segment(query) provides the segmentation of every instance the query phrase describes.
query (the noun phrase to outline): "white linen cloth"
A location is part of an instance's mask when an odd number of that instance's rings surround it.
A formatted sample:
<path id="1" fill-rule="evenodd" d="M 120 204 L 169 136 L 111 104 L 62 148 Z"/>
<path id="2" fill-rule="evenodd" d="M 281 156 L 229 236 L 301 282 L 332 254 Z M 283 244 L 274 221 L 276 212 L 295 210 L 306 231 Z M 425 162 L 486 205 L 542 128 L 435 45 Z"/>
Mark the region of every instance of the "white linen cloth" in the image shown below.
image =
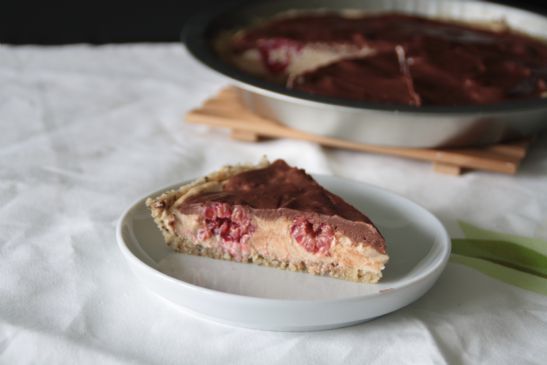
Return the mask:
<path id="1" fill-rule="evenodd" d="M 453 237 L 461 235 L 456 222 L 462 219 L 482 227 L 532 237 L 547 238 L 547 138 L 540 137 L 515 177 L 477 171 L 458 177 L 435 174 L 430 164 L 390 157 L 323 148 L 311 143 L 277 139 L 256 144 L 229 140 L 226 132 L 183 123 L 183 114 L 226 85 L 228 81 L 194 62 L 181 45 L 149 45 L 34 47 L 0 47 L 0 364 L 265 364 L 270 363 L 321 364 L 456 363 L 507 364 L 544 363 L 547 353 L 547 297 L 500 282 L 470 268 L 451 262 L 434 288 L 418 301 L 396 312 L 364 324 L 348 328 L 312 333 L 277 333 L 234 328 L 193 318 L 147 291 L 131 273 L 116 245 L 114 230 L 117 219 L 130 203 L 150 192 L 170 184 L 202 175 L 227 163 L 257 161 L 264 153 L 272 159 L 281 157 L 314 173 L 334 174 L 374 184 L 403 195 L 428 208 L 441 219 Z"/>

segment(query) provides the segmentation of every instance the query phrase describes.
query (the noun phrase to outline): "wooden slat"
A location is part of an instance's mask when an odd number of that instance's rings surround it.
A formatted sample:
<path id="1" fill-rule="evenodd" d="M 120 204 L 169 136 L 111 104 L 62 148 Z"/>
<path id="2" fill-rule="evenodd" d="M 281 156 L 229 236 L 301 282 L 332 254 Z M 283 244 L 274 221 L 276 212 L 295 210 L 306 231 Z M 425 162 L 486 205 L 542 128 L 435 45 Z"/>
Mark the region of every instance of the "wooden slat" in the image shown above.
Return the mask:
<path id="1" fill-rule="evenodd" d="M 256 142 L 259 140 L 259 136 L 255 133 L 249 131 L 236 129 L 232 129 L 230 134 L 231 138 L 243 141 L 250 142 Z"/>
<path id="2" fill-rule="evenodd" d="M 530 142 L 522 141 L 479 148 L 451 149 L 430 149 L 386 147 L 365 144 L 329 137 L 316 135 L 298 130 L 293 129 L 279 123 L 259 116 L 246 109 L 239 100 L 235 89 L 229 88 L 221 91 L 216 97 L 205 102 L 203 107 L 192 110 L 186 116 L 186 120 L 191 123 L 203 124 L 215 127 L 232 129 L 232 136 L 237 139 L 249 141 L 257 141 L 259 136 L 279 138 L 291 138 L 315 142 L 326 146 L 372 153 L 376 153 L 434 162 L 434 170 L 439 172 L 456 175 L 461 173 L 463 168 L 479 169 L 510 174 L 515 173 L 521 160 L 525 155 Z"/>
<path id="3" fill-rule="evenodd" d="M 529 146 L 531 142 L 528 138 L 527 140 L 520 141 L 507 144 L 500 144 L 492 146 L 487 148 L 488 150 L 497 152 L 505 155 L 510 156 L 516 157 L 521 159 L 525 157 L 527 153 Z"/>
<path id="4" fill-rule="evenodd" d="M 457 176 L 462 174 L 463 168 L 460 166 L 450 164 L 435 162 L 433 164 L 434 171 L 437 172 L 450 175 Z"/>

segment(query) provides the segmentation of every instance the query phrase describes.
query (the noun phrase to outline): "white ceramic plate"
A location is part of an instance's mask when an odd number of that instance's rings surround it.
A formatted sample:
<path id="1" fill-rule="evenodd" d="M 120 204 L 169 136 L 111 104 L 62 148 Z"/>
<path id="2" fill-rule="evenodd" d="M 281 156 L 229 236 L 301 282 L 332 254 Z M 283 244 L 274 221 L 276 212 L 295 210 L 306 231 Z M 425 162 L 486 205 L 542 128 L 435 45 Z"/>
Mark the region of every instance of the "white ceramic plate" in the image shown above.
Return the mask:
<path id="1" fill-rule="evenodd" d="M 327 189 L 341 196 L 369 216 L 385 237 L 390 258 L 380 284 L 363 284 L 252 265 L 179 254 L 167 248 L 144 203 L 146 198 L 139 200 L 122 215 L 117 227 L 117 241 L 122 252 L 136 276 L 152 291 L 196 315 L 228 324 L 265 330 L 298 331 L 327 329 L 351 325 L 397 310 L 422 296 L 434 283 L 444 268 L 450 253 L 450 239 L 445 229 L 436 217 L 420 206 L 396 194 L 362 183 L 330 176 L 313 176 Z M 184 184 L 180 183 L 150 195 L 155 196 L 166 190 Z"/>

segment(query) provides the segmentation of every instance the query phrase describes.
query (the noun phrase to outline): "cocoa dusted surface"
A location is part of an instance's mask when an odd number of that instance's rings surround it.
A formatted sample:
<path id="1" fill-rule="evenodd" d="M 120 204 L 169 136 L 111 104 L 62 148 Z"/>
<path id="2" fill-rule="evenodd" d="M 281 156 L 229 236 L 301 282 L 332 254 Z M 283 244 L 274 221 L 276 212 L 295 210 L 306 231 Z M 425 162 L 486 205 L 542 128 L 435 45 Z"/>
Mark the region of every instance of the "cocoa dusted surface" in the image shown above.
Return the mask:
<path id="1" fill-rule="evenodd" d="M 385 253 L 385 241 L 368 217 L 336 195 L 331 193 L 322 187 L 310 176 L 303 170 L 288 166 L 284 160 L 277 160 L 265 168 L 247 171 L 234 176 L 225 182 L 221 192 L 211 192 L 198 194 L 190 197 L 177 207 L 182 213 L 195 212 L 204 205 L 211 202 L 220 202 L 232 205 L 239 205 L 252 210 L 255 215 L 268 219 L 274 219 L 281 216 L 293 217 L 305 215 L 314 222 L 325 222 L 332 225 L 354 240 L 363 240 L 368 244 L 376 248 L 380 253 Z"/>
<path id="2" fill-rule="evenodd" d="M 347 43 L 374 48 L 378 54 L 367 59 L 344 60 L 300 75 L 292 87 L 308 92 L 333 97 L 366 101 L 375 101 L 419 106 L 424 105 L 474 105 L 491 104 L 518 99 L 540 98 L 547 90 L 547 44 L 531 37 L 510 30 L 492 31 L 456 23 L 394 13 L 366 16 L 345 17 L 332 13 L 319 15 L 302 15 L 277 19 L 247 31 L 233 42 L 235 52 L 256 47 L 256 42 L 265 39 L 276 39 L 304 44 L 312 42 L 327 43 Z"/>
<path id="3" fill-rule="evenodd" d="M 265 168 L 252 170 L 235 175 L 224 183 L 222 192 L 203 193 L 189 197 L 184 204 L 204 203 L 211 201 L 227 203 L 231 205 L 242 205 L 257 209 L 278 209 L 282 208 L 325 215 L 336 215 L 349 220 L 370 223 L 370 219 L 339 197 L 329 192 L 318 184 L 310 175 L 306 174 L 304 170 L 291 167 L 283 160 L 277 160 Z"/>
<path id="4" fill-rule="evenodd" d="M 369 57 L 339 61 L 300 76 L 294 81 L 294 89 L 305 91 L 310 93 L 341 98 L 411 105 L 420 105 L 421 99 L 414 89 L 410 77 L 401 73 L 399 63 L 395 52 L 384 53 Z"/>

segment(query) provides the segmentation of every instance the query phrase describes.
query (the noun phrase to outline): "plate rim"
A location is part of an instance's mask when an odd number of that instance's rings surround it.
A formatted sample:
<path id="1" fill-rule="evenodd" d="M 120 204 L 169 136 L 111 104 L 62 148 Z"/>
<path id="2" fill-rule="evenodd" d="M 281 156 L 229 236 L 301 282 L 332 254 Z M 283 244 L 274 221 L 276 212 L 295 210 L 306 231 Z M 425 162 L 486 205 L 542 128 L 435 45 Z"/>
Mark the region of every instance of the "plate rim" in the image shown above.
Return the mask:
<path id="1" fill-rule="evenodd" d="M 440 220 L 426 208 L 410 199 L 396 193 L 369 183 L 359 181 L 354 179 L 325 174 L 311 174 L 313 178 L 332 178 L 340 181 L 363 185 L 368 189 L 392 196 L 418 208 L 432 219 L 438 227 L 443 238 L 438 242 L 441 249 L 438 256 L 420 273 L 412 278 L 403 277 L 394 287 L 375 292 L 366 293 L 350 297 L 331 299 L 302 299 L 268 298 L 225 292 L 200 286 L 169 275 L 148 264 L 135 255 L 128 246 L 122 234 L 124 222 L 128 219 L 129 213 L 145 202 L 147 198 L 158 195 L 195 180 L 196 179 L 187 179 L 181 182 L 175 183 L 154 191 L 134 201 L 126 208 L 118 219 L 116 225 L 116 238 L 117 244 L 126 260 L 130 260 L 132 264 L 136 264 L 151 274 L 187 289 L 207 295 L 220 295 L 222 299 L 233 300 L 243 300 L 260 304 L 295 305 L 318 304 L 328 305 L 342 302 L 349 303 L 388 294 L 393 294 L 403 289 L 411 287 L 428 278 L 439 270 L 443 271 L 448 261 L 451 250 L 451 239 L 446 229 Z M 375 285 L 364 283 L 364 285 Z M 428 256 L 427 253 L 422 259 Z"/>

